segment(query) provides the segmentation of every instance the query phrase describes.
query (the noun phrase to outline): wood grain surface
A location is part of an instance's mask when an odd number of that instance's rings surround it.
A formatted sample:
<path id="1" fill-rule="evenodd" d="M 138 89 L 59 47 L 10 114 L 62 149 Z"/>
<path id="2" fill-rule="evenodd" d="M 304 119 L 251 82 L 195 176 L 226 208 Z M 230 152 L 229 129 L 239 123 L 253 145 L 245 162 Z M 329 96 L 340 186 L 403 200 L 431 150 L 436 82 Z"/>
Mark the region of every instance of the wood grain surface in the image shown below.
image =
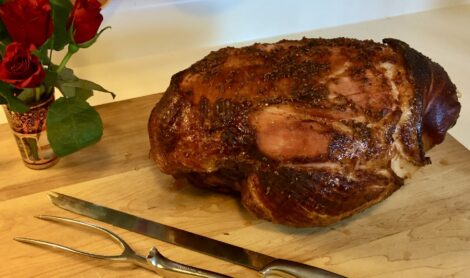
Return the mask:
<path id="1" fill-rule="evenodd" d="M 294 229 L 258 220 L 244 210 L 237 200 L 231 197 L 194 188 L 159 172 L 148 157 L 149 146 L 146 128 L 148 116 L 159 95 L 149 96 L 101 106 L 97 109 L 103 117 L 105 132 L 102 141 L 94 146 L 64 158 L 53 168 L 41 171 L 30 170 L 23 166 L 12 137 L 6 125 L 0 127 L 0 277 L 156 277 L 153 273 L 125 263 L 110 263 L 35 247 L 14 241 L 12 237 L 21 236 L 43 239 L 70 245 L 77 248 L 108 254 L 120 250 L 111 241 L 88 231 L 48 222 L 33 217 L 39 214 L 49 214 L 80 219 L 107 227 L 119 234 L 139 252 L 145 254 L 155 245 L 166 256 L 177 261 L 238 277 L 257 277 L 255 272 L 238 266 L 63 211 L 49 203 L 46 193 L 52 190 L 68 194 L 104 205 L 273 256 L 302 262 L 324 268 L 351 277 L 470 277 L 470 152 L 451 137 L 428 153 L 434 163 L 421 169 L 398 191 L 386 200 L 362 213 L 338 224 L 324 228 Z"/>

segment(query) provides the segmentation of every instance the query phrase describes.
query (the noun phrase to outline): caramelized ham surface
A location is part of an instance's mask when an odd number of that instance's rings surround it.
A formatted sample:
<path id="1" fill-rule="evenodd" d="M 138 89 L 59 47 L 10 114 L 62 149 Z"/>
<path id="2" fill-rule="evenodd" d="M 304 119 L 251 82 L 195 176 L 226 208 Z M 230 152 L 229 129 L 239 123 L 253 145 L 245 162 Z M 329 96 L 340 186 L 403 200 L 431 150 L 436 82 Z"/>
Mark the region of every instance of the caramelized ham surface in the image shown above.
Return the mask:
<path id="1" fill-rule="evenodd" d="M 385 38 L 384 43 L 341 38 L 335 39 L 304 39 L 297 41 L 284 40 L 274 44 L 260 44 L 239 48 L 227 47 L 214 52 L 185 70 L 174 75 L 169 87 L 151 114 L 148 127 L 152 157 L 163 172 L 189 180 L 193 185 L 239 195 L 244 206 L 258 217 L 291 226 L 319 226 L 331 224 L 361 211 L 382 200 L 398 189 L 415 169 L 431 162 L 424 153 L 433 146 L 442 142 L 447 130 L 456 123 L 460 109 L 455 87 L 442 67 L 399 40 Z"/>

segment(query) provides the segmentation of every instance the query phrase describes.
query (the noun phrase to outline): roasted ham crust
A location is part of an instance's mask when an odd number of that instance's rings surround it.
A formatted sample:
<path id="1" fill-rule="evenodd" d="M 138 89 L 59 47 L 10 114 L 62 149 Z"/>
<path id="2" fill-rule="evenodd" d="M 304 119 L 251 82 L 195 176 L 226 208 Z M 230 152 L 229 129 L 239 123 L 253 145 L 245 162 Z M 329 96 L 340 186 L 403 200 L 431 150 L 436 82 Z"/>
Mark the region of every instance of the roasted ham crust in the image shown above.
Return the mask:
<path id="1" fill-rule="evenodd" d="M 419 126 L 422 138 L 419 142 L 422 143 L 421 154 L 424 158 L 424 151 L 428 150 L 435 145 L 442 143 L 448 130 L 455 125 L 460 112 L 461 106 L 458 100 L 456 87 L 451 81 L 445 70 L 439 65 L 417 51 L 411 48 L 404 42 L 394 39 L 384 39 L 384 43 L 387 44 L 404 57 L 409 77 L 415 88 L 417 111 L 423 111 L 421 114 L 422 119 Z"/>
<path id="2" fill-rule="evenodd" d="M 331 224 L 361 211 L 384 199 L 400 187 L 413 170 L 430 162 L 424 152 L 443 140 L 447 130 L 456 123 L 460 109 L 455 88 L 443 68 L 398 39 L 385 39 L 383 44 L 346 38 L 330 39 L 304 39 L 298 41 L 286 40 L 271 44 L 260 44 L 239 48 L 227 47 L 211 53 L 187 69 L 174 75 L 168 89 L 152 111 L 148 127 L 152 157 L 163 172 L 186 179 L 197 186 L 240 195 L 245 207 L 259 217 L 275 222 L 293 226 L 318 226 Z"/>

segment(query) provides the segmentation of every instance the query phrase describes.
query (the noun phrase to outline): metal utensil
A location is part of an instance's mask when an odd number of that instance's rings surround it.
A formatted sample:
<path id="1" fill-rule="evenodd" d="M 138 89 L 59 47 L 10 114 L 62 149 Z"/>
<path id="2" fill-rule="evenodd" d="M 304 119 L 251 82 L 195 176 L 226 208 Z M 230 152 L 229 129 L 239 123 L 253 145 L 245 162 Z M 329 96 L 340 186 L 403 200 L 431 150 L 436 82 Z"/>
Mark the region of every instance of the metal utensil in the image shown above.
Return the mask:
<path id="1" fill-rule="evenodd" d="M 88 228 L 94 231 L 101 232 L 109 236 L 122 247 L 123 250 L 121 254 L 117 255 L 103 255 L 86 252 L 51 242 L 40 240 L 21 237 L 16 237 L 15 240 L 25 243 L 63 250 L 69 252 L 98 259 L 121 262 L 129 262 L 155 272 L 161 276 L 166 277 L 193 277 L 216 278 L 223 278 L 230 277 L 221 274 L 189 266 L 175 262 L 166 258 L 154 247 L 150 251 L 146 258 L 140 255 L 139 255 L 120 237 L 111 231 L 102 227 L 89 223 L 63 217 L 45 215 L 37 216 L 39 219 L 80 226 Z"/>
<path id="2" fill-rule="evenodd" d="M 54 192 L 48 195 L 53 204 L 63 209 L 107 223 L 122 228 L 173 244 L 202 253 L 224 260 L 250 268 L 258 271 L 261 277 L 296 277 L 300 278 L 305 277 L 344 277 L 342 276 L 313 266 L 286 260 L 279 259 L 223 242 L 212 239 L 176 228 L 138 217 L 127 213 L 102 206 L 73 197 Z"/>

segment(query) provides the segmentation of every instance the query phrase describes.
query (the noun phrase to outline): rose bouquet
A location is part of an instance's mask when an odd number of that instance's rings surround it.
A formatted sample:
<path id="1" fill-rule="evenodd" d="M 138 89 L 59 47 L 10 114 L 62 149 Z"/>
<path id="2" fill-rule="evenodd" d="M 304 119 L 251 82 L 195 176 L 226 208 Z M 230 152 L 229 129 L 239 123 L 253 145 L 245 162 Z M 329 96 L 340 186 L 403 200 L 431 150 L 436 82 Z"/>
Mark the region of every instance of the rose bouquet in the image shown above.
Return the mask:
<path id="1" fill-rule="evenodd" d="M 94 108 L 88 104 L 87 99 L 92 96 L 95 91 L 110 93 L 114 99 L 114 94 L 95 83 L 78 78 L 71 69 L 66 67 L 67 63 L 74 54 L 81 49 L 90 47 L 107 27 L 99 30 L 103 17 L 101 13 L 101 4 L 96 0 L 17 0 L 0 0 L 0 104 L 6 104 L 9 110 L 19 113 L 24 113 L 37 103 L 54 97 L 54 88 L 58 89 L 62 96 L 58 98 L 50 105 L 45 123 L 47 131 L 47 137 L 54 152 L 59 156 L 64 156 L 95 143 L 101 139 L 103 127 L 101 118 Z M 53 51 L 63 51 L 63 57 L 57 65 L 53 61 Z"/>

